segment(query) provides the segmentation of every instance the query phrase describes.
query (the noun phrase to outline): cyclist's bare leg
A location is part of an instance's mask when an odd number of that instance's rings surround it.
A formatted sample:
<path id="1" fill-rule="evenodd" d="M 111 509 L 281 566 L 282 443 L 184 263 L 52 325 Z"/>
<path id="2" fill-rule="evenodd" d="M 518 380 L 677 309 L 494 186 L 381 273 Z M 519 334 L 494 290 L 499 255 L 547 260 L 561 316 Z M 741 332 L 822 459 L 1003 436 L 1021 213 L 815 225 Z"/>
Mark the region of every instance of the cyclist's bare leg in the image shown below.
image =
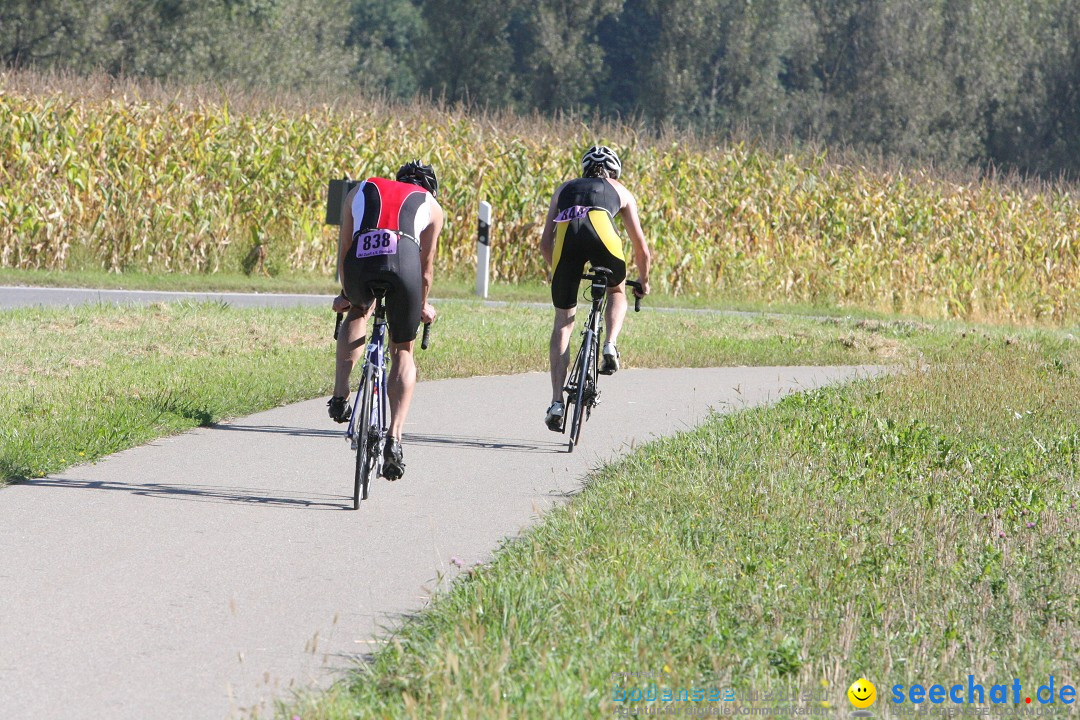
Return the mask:
<path id="1" fill-rule="evenodd" d="M 416 382 L 416 368 L 413 354 L 414 340 L 406 343 L 390 343 L 390 351 L 392 358 L 392 363 L 388 380 L 388 389 L 391 419 L 390 436 L 400 441 L 404 425 L 409 409 Z"/>
<path id="2" fill-rule="evenodd" d="M 617 346 L 617 339 L 622 327 L 627 310 L 627 298 L 625 290 L 625 281 L 617 286 L 608 289 L 608 300 L 605 312 L 606 340 Z"/>
<path id="3" fill-rule="evenodd" d="M 556 308 L 553 328 L 550 341 L 549 356 L 553 394 L 551 402 L 561 402 L 563 386 L 569 363 L 569 345 L 577 308 L 562 309 Z"/>
<path id="4" fill-rule="evenodd" d="M 366 309 L 359 309 L 355 306 L 349 309 L 339 329 L 336 351 L 336 364 L 334 390 L 333 395 L 339 397 L 347 397 L 350 393 L 350 375 L 354 366 L 362 357 L 366 341 L 365 333 L 367 317 L 370 314 L 373 304 Z"/>

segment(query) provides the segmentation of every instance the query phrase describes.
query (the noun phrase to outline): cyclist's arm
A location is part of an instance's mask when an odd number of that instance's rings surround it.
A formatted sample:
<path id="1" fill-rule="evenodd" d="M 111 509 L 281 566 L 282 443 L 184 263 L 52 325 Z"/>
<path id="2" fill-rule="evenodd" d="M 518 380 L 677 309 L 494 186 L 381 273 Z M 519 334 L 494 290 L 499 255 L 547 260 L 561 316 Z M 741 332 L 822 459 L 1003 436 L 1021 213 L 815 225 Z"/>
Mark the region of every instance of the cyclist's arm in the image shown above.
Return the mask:
<path id="1" fill-rule="evenodd" d="M 564 183 L 557 188 L 550 202 L 541 237 L 540 244 L 541 253 L 549 266 L 552 264 L 553 257 L 555 226 L 554 219 L 558 212 L 557 207 L 558 199 L 561 192 L 566 183 Z"/>
<path id="2" fill-rule="evenodd" d="M 437 201 L 432 198 L 428 200 L 431 204 L 429 223 L 425 229 L 420 233 L 421 249 L 422 291 L 422 305 L 426 305 L 433 279 L 433 266 L 438 238 L 444 224 L 444 213 Z"/>
<path id="3" fill-rule="evenodd" d="M 345 256 L 349 249 L 351 242 L 353 227 L 352 201 L 358 188 L 354 188 L 347 196 L 342 209 L 337 259 L 337 278 L 339 285 L 343 288 L 344 283 L 343 278 L 343 268 Z"/>
<path id="4" fill-rule="evenodd" d="M 633 194 L 620 183 L 611 181 L 618 191 L 623 204 L 619 213 L 625 228 L 632 242 L 635 259 L 635 263 L 644 294 L 648 293 L 650 288 L 649 279 L 651 264 L 651 254 L 640 223 L 637 204 Z"/>

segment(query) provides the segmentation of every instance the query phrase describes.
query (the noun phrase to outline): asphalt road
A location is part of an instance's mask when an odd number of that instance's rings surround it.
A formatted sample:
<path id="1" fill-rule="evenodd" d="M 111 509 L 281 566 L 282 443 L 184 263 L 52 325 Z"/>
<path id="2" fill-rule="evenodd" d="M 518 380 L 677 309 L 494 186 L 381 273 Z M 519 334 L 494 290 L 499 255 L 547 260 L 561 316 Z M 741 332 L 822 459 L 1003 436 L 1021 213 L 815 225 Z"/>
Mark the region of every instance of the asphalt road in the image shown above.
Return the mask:
<path id="1" fill-rule="evenodd" d="M 486 560 L 502 540 L 525 529 L 547 509 L 578 491 L 586 472 L 637 443 L 695 425 L 712 409 L 723 411 L 773 400 L 785 393 L 877 372 L 874 368 L 735 368 L 696 370 L 629 370 L 601 380 L 602 403 L 584 429 L 582 446 L 569 455 L 560 437 L 541 424 L 550 386 L 544 373 L 420 383 L 404 438 L 408 473 L 396 484 L 379 479 L 359 512 L 350 509 L 353 457 L 339 429 L 325 417 L 325 399 L 304 402 L 162 440 L 60 474 L 0 489 L 0 715 L 4 718 L 230 718 L 260 711 L 297 689 L 324 686 L 374 648 L 403 616 L 421 609 L 431 594 L 463 567 Z"/>

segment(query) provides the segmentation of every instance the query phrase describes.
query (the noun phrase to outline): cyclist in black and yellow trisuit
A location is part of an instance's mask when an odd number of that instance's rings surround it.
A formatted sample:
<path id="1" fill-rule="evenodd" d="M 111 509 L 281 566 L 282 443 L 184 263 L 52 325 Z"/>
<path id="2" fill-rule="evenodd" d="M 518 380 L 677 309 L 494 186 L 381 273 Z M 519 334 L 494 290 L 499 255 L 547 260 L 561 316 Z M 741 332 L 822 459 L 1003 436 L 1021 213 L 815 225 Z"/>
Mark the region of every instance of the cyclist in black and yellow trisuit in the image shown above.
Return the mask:
<path id="1" fill-rule="evenodd" d="M 551 288 L 556 314 L 550 342 L 550 359 L 553 402 L 547 411 L 545 421 L 550 429 L 560 431 L 563 413 L 562 390 L 569 361 L 569 342 L 574 323 L 579 286 L 585 262 L 612 269 L 605 315 L 606 339 L 600 373 L 612 375 L 619 367 L 616 344 L 627 308 L 625 292 L 626 266 L 622 240 L 612 223 L 616 215 L 620 216 L 632 243 L 643 295 L 649 292 L 650 253 L 642 231 L 635 198 L 618 180 L 621 174 L 621 163 L 617 155 L 607 146 L 592 146 L 581 159 L 582 177 L 561 184 L 552 197 L 540 244 L 544 258 L 552 267 Z"/>

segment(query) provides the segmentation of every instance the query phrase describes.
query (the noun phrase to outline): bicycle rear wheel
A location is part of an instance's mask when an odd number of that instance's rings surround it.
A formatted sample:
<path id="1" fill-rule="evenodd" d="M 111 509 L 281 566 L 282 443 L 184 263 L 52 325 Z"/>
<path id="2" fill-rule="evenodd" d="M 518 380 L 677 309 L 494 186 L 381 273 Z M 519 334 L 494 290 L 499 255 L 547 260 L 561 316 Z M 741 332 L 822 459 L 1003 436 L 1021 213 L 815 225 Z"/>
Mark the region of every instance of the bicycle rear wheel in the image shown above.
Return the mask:
<path id="1" fill-rule="evenodd" d="M 359 438 L 357 445 L 356 464 L 354 480 L 353 509 L 358 509 L 361 500 L 366 500 L 368 496 L 368 488 L 372 469 L 375 459 L 372 452 L 375 443 L 371 423 L 373 403 L 373 380 L 371 367 L 367 364 L 362 381 L 360 396 L 362 400 L 360 408 L 355 408 L 354 412 L 359 412 L 358 419 L 359 427 L 357 431 Z"/>
<path id="2" fill-rule="evenodd" d="M 571 453 L 579 442 L 581 429 L 585 419 L 585 392 L 590 376 L 591 365 L 595 354 L 593 350 L 594 339 L 590 331 L 585 336 L 575 366 L 577 373 L 573 395 L 569 400 L 575 404 L 571 419 L 570 436 L 567 450 Z"/>

